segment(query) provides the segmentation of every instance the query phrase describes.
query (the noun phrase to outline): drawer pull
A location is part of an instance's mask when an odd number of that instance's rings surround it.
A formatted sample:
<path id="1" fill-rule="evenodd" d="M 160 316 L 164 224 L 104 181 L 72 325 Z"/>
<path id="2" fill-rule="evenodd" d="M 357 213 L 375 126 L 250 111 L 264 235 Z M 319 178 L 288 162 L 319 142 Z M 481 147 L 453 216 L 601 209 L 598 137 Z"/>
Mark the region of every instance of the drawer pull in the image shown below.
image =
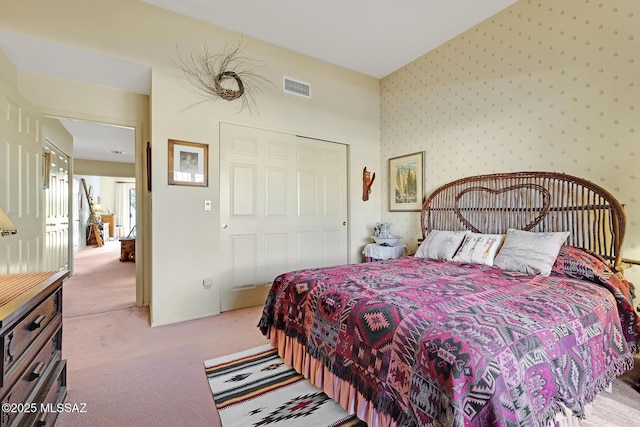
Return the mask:
<path id="1" fill-rule="evenodd" d="M 35 426 L 39 427 L 43 427 L 47 425 L 47 414 L 46 412 L 40 416 L 35 425 Z"/>
<path id="2" fill-rule="evenodd" d="M 31 373 L 29 381 L 33 381 L 39 378 L 42 374 L 45 368 L 46 364 L 43 362 L 38 362 Z"/>
<path id="3" fill-rule="evenodd" d="M 44 322 L 46 318 L 47 317 L 41 314 L 42 315 L 38 315 L 32 322 L 29 329 L 32 331 L 33 331 L 41 327 Z"/>

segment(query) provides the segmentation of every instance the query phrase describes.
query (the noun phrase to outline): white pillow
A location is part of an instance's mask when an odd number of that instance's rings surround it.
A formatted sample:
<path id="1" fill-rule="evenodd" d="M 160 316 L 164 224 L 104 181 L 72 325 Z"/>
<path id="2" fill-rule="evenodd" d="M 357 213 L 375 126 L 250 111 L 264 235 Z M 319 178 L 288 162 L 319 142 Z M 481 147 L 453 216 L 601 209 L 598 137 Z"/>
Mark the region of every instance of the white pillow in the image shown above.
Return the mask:
<path id="1" fill-rule="evenodd" d="M 492 266 L 494 259 L 504 240 L 505 234 L 490 234 L 468 233 L 465 238 L 461 246 L 453 258 L 453 261 L 482 264 Z"/>
<path id="2" fill-rule="evenodd" d="M 420 258 L 428 258 L 442 260 L 451 260 L 465 237 L 470 232 L 466 231 L 450 231 L 432 230 L 420 245 L 414 256 Z"/>
<path id="3" fill-rule="evenodd" d="M 571 232 L 531 232 L 513 229 L 509 229 L 503 246 L 493 262 L 495 266 L 505 270 L 522 272 L 526 274 L 548 276 L 556 259 L 561 247 Z"/>

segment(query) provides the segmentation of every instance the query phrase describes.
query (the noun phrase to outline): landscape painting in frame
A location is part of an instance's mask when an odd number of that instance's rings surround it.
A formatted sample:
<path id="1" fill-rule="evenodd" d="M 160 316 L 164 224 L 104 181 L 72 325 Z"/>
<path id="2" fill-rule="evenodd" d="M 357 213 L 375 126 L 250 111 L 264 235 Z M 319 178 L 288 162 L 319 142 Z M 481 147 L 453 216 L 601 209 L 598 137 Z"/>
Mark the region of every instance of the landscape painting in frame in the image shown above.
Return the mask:
<path id="1" fill-rule="evenodd" d="M 415 153 L 389 159 L 389 185 L 390 211 L 420 211 L 422 207 L 423 181 L 423 152 Z"/>

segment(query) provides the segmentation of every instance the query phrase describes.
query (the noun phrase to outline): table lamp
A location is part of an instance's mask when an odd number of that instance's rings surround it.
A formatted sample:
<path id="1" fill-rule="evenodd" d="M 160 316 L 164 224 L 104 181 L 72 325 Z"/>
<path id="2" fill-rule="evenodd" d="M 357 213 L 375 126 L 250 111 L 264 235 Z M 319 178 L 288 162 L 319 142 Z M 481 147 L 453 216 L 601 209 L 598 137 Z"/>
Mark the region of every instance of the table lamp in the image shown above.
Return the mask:
<path id="1" fill-rule="evenodd" d="M 3 237 L 10 235 L 16 234 L 18 230 L 6 214 L 2 208 L 0 208 L 0 235 Z"/>

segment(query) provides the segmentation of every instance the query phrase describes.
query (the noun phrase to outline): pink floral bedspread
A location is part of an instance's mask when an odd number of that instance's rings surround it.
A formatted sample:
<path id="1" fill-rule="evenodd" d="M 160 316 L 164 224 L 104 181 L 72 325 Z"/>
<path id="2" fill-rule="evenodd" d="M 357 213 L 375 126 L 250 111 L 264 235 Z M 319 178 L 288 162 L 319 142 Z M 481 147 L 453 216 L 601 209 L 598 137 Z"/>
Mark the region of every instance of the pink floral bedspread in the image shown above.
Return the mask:
<path id="1" fill-rule="evenodd" d="M 576 248 L 563 247 L 550 277 L 527 276 L 486 266 L 407 257 L 375 263 L 358 264 L 290 272 L 276 278 L 269 293 L 259 325 L 266 336 L 274 327 L 303 344 L 310 355 L 321 361 L 338 377 L 354 385 L 382 413 L 389 414 L 402 426 L 450 425 L 457 426 L 536 426 L 549 424 L 563 404 L 577 415 L 582 415 L 584 406 L 616 376 L 631 368 L 640 340 L 640 321 L 632 306 L 633 285 L 613 275 L 601 260 Z"/>

